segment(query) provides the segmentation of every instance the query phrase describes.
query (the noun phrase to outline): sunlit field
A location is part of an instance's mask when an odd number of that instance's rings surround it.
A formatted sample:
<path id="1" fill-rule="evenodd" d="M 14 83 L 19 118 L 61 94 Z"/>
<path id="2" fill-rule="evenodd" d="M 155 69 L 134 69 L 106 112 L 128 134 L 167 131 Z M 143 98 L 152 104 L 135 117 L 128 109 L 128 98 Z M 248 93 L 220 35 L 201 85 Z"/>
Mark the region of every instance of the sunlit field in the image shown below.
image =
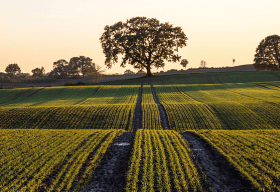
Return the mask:
<path id="1" fill-rule="evenodd" d="M 126 183 L 124 191 L 209 191 L 207 175 L 203 168 L 199 163 L 188 141 L 180 134 L 188 132 L 196 134 L 220 154 L 225 157 L 230 165 L 241 175 L 243 179 L 251 183 L 253 191 L 280 191 L 279 161 L 280 157 L 279 145 L 280 111 L 280 79 L 276 75 L 280 72 L 236 72 L 234 73 L 209 73 L 163 76 L 125 80 L 82 86 L 48 87 L 38 87 L 14 89 L 0 89 L 0 162 L 1 166 L 0 181 L 1 191 L 77 191 L 87 187 L 94 175 L 97 167 L 102 165 L 104 155 L 110 151 L 114 142 L 124 133 L 132 132 L 134 138 L 128 162 L 124 162 L 128 167 L 123 177 Z M 153 98 L 156 97 L 165 110 L 170 130 L 163 130 L 159 107 Z M 138 97 L 142 98 L 140 118 L 135 112 Z M 137 118 L 141 119 L 142 127 L 137 130 L 134 125 Z M 153 85 L 155 92 L 153 97 L 151 85 Z M 142 95 L 138 93 L 142 85 Z"/>

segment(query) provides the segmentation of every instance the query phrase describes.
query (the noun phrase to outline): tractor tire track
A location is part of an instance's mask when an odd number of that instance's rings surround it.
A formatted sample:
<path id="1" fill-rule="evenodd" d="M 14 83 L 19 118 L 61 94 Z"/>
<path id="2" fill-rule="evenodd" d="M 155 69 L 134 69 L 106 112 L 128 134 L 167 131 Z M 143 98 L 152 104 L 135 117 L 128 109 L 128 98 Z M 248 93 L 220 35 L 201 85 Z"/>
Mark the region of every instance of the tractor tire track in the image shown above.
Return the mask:
<path id="1" fill-rule="evenodd" d="M 19 101 L 21 102 L 30 98 L 36 94 L 40 91 L 44 89 L 45 88 L 40 88 L 42 89 L 39 89 L 30 94 L 26 97 Z"/>
<path id="2" fill-rule="evenodd" d="M 20 97 L 29 91 L 31 91 L 31 89 L 26 89 L 28 90 L 24 90 L 19 93 L 13 97 L 13 98 L 1 103 L 0 102 L 1 105 L 7 103 L 16 99 Z"/>
<path id="3" fill-rule="evenodd" d="M 219 79 L 219 75 L 214 75 L 214 76 L 221 85 L 222 83 L 223 82 Z"/>
<path id="4" fill-rule="evenodd" d="M 135 136 L 135 133 L 131 132 L 125 132 L 119 137 L 117 141 L 113 143 L 112 147 L 107 150 L 104 156 L 101 161 L 101 164 L 95 169 L 93 177 L 90 182 L 90 184 L 82 191 L 91 192 L 123 192 L 126 185 L 126 177 L 125 173 L 126 173 L 129 167 L 129 160 L 132 152 L 133 144 Z M 125 143 L 128 145 L 121 144 Z"/>
<path id="5" fill-rule="evenodd" d="M 139 93 L 137 99 L 137 101 L 134 112 L 133 121 L 134 132 L 135 132 L 139 129 L 142 129 L 142 109 L 141 105 L 142 101 L 142 94 L 143 82 L 139 88 Z"/>
<path id="6" fill-rule="evenodd" d="M 152 93 L 154 100 L 157 105 L 159 110 L 161 123 L 162 127 L 164 130 L 168 130 L 170 129 L 169 122 L 167 116 L 167 114 L 162 104 L 159 102 L 157 97 L 156 94 L 154 87 L 149 82 L 152 92 Z"/>
<path id="7" fill-rule="evenodd" d="M 191 132 L 180 133 L 189 145 L 191 150 L 195 156 L 199 165 L 206 176 L 207 182 L 209 188 L 207 191 L 213 190 L 215 192 L 233 192 L 237 191 L 244 192 L 251 192 L 255 191 L 252 185 L 249 180 L 242 178 L 241 173 L 234 168 L 223 155 L 222 155 L 213 147 L 206 141 L 196 134 Z"/>
<path id="8" fill-rule="evenodd" d="M 214 84 L 214 83 L 210 77 L 210 75 L 207 75 L 206 77 L 210 84 Z"/>

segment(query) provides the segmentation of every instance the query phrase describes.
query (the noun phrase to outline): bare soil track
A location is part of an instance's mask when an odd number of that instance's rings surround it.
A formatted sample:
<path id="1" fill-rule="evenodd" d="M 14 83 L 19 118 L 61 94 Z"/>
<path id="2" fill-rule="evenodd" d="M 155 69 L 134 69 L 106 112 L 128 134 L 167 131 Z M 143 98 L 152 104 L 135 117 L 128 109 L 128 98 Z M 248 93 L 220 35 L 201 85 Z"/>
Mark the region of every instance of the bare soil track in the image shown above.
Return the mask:
<path id="1" fill-rule="evenodd" d="M 104 156 L 101 161 L 101 163 L 95 170 L 93 174 L 93 178 L 91 179 L 90 184 L 83 190 L 88 192 L 96 192 L 123 192 L 126 185 L 125 173 L 127 172 L 129 165 L 129 161 L 131 154 L 132 149 L 135 135 L 135 133 L 125 132 L 120 136 L 116 142 L 114 142 L 111 148 L 107 150 Z M 123 142 L 130 144 L 128 145 L 116 145 Z"/>
<path id="2" fill-rule="evenodd" d="M 137 130 L 142 128 L 142 109 L 141 105 L 142 101 L 142 89 L 143 85 L 142 83 L 140 88 L 139 86 L 139 92 L 136 105 L 135 107 L 133 119 L 134 132 L 138 131 Z"/>
<path id="3" fill-rule="evenodd" d="M 214 75 L 214 76 L 221 85 L 222 83 L 223 82 L 219 79 L 219 75 Z"/>
<path id="4" fill-rule="evenodd" d="M 40 88 L 42 89 L 39 89 L 35 91 L 23 99 L 19 101 L 23 101 L 30 98 L 36 94 L 40 91 L 41 91 L 45 88 Z"/>
<path id="5" fill-rule="evenodd" d="M 154 89 L 153 85 L 150 85 L 151 87 L 153 97 L 155 102 L 158 106 L 159 111 L 160 115 L 161 124 L 163 129 L 165 130 L 169 130 L 169 128 L 170 130 L 169 123 L 166 112 L 163 106 L 158 100 L 158 99 L 156 95 L 155 89 Z"/>
<path id="6" fill-rule="evenodd" d="M 196 134 L 191 132 L 185 132 L 181 134 L 189 144 L 190 148 L 194 154 L 202 170 L 205 174 L 208 181 L 208 187 L 207 191 L 224 192 L 248 192 L 255 191 L 252 186 L 250 182 L 242 177 L 240 173 L 230 164 L 224 156 L 223 156 L 214 148 L 206 141 Z"/>
<path id="7" fill-rule="evenodd" d="M 206 76 L 206 77 L 210 84 L 214 84 L 214 83 L 211 79 L 209 75 Z"/>

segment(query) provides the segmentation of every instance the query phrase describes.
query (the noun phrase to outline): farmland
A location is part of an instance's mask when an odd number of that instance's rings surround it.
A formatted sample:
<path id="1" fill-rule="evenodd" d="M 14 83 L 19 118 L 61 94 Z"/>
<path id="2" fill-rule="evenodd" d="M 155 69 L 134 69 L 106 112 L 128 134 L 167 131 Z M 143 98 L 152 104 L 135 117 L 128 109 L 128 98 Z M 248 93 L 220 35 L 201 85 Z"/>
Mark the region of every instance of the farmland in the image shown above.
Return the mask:
<path id="1" fill-rule="evenodd" d="M 253 184 L 256 189 L 260 191 L 280 191 L 279 178 L 280 180 L 280 162 L 279 158 L 280 142 L 280 130 L 264 130 L 234 131 L 220 130 L 218 131 L 198 131 L 198 134 L 201 136 L 215 147 L 240 171 L 242 175 L 250 180 Z"/>
<path id="2" fill-rule="evenodd" d="M 142 129 L 137 131 L 133 153 L 130 168 L 128 172 L 127 179 L 128 181 L 126 191 L 150 191 L 154 190 L 159 191 L 189 191 L 190 189 L 194 191 L 203 190 L 200 182 L 198 173 L 190 157 L 190 150 L 186 143 L 178 133 L 174 131 L 164 131 L 146 130 Z"/>
<path id="3" fill-rule="evenodd" d="M 85 180 L 96 167 L 102 158 L 102 156 L 115 137 L 119 136 L 124 131 L 120 130 L 110 130 L 106 131 L 102 130 L 49 130 L 7 129 L 1 131 L 1 173 L 1 191 L 36 191 L 41 190 L 54 191 L 68 191 L 83 185 L 87 182 Z"/>
<path id="4" fill-rule="evenodd" d="M 216 151 L 226 159 L 225 163 L 242 175 L 241 180 L 249 182 L 252 191 L 280 191 L 279 184 L 279 161 L 280 95 L 280 72 L 236 72 L 234 73 L 214 73 L 162 76 L 110 82 L 93 85 L 56 87 L 34 87 L 15 89 L 0 89 L 0 135 L 1 191 L 75 191 L 93 183 L 97 186 L 96 190 L 105 191 L 110 189 L 98 188 L 99 177 L 103 178 L 102 166 L 107 167 L 114 162 L 123 162 L 107 154 L 119 154 L 115 157 L 122 158 L 122 149 L 115 146 L 115 143 L 127 142 L 123 134 L 132 134 L 131 149 L 126 151 L 126 166 L 121 181 L 111 182 L 106 178 L 102 180 L 102 185 L 122 185 L 124 191 L 206 191 L 218 189 L 227 191 L 225 188 L 214 186 L 217 178 L 208 175 L 205 165 L 199 160 L 203 150 Z M 185 133 L 191 133 L 201 138 L 200 143 L 202 148 L 196 149 Z M 117 163 L 113 163 L 112 172 L 120 169 Z M 233 176 L 227 177 L 237 181 L 241 178 Z M 163 125 L 163 121 L 168 123 L 169 130 Z M 161 104 L 167 116 L 162 115 Z M 212 170 L 225 169 L 217 167 Z M 216 158 L 214 154 L 212 161 Z"/>

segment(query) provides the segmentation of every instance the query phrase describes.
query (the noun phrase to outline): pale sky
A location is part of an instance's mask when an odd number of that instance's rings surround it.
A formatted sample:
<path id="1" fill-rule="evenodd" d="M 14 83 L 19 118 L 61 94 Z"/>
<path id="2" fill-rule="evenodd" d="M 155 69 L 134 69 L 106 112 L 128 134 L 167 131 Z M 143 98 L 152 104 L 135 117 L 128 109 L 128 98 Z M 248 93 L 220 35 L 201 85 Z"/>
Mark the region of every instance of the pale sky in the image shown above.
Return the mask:
<path id="1" fill-rule="evenodd" d="M 43 66 L 47 73 L 53 69 L 53 62 L 62 59 L 69 61 L 71 57 L 84 56 L 92 58 L 94 62 L 106 70 L 106 73 L 123 73 L 124 69 L 117 64 L 110 70 L 105 67 L 104 63 L 105 59 L 99 38 L 103 34 L 105 25 L 112 25 L 119 21 L 125 21 L 133 17 L 142 16 L 158 19 L 161 23 L 166 22 L 182 28 L 188 38 L 187 46 L 178 50 L 181 56 L 189 61 L 188 68 L 198 68 L 201 60 L 205 60 L 208 67 L 215 67 L 232 66 L 232 59 L 236 60 L 235 65 L 240 65 L 253 63 L 255 51 L 261 40 L 267 36 L 276 34 L 280 35 L 280 16 L 279 12 L 280 0 L 238 0 L 234 1 L 220 0 L 172 0 L 144 0 L 138 1 L 134 0 L 8 0 L 0 0 L 0 72 L 4 72 L 8 64 L 17 63 L 23 72 L 30 73 L 32 69 Z M 173 69 L 182 69 L 182 65 L 178 63 L 166 63 L 164 70 Z M 125 69 L 134 69 L 130 66 Z"/>

